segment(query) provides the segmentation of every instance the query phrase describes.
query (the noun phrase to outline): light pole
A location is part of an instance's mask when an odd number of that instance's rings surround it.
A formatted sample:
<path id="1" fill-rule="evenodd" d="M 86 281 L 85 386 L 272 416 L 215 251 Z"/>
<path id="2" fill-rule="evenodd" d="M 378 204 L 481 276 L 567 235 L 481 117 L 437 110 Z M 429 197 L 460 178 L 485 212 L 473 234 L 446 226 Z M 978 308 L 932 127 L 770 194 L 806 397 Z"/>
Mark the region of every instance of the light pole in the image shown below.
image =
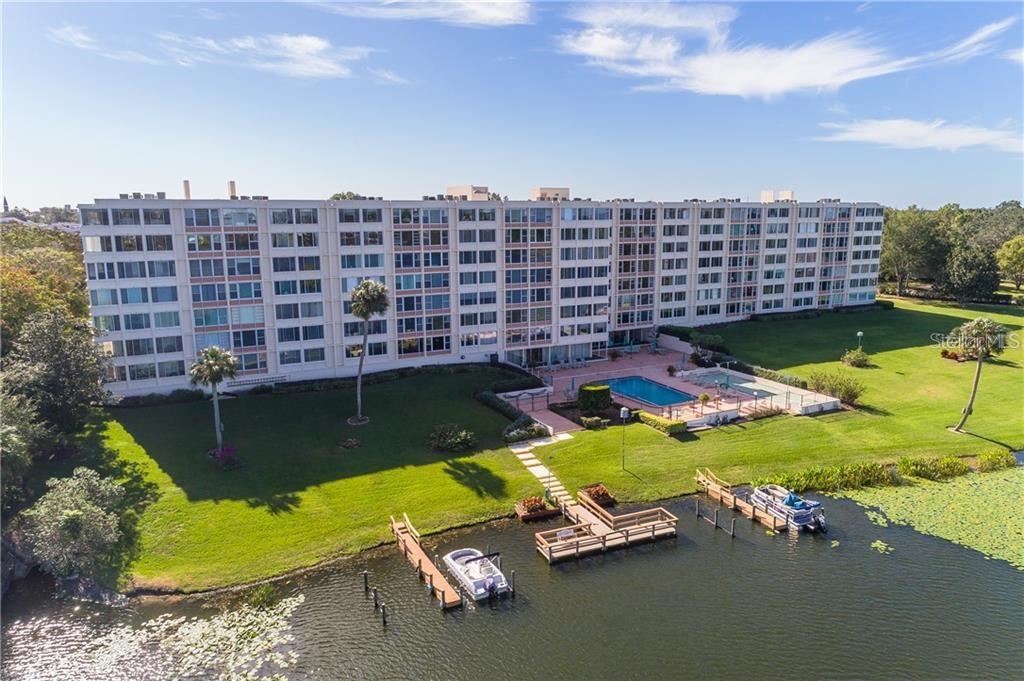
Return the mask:
<path id="1" fill-rule="evenodd" d="M 631 414 L 630 409 L 626 407 L 622 407 L 620 410 L 620 417 L 622 421 L 622 432 L 621 455 L 621 467 L 624 472 L 625 469 L 624 463 L 625 449 L 625 441 L 626 423 Z"/>
<path id="2" fill-rule="evenodd" d="M 862 339 L 864 334 L 863 331 L 857 331 L 858 345 L 858 350 L 862 349 Z"/>

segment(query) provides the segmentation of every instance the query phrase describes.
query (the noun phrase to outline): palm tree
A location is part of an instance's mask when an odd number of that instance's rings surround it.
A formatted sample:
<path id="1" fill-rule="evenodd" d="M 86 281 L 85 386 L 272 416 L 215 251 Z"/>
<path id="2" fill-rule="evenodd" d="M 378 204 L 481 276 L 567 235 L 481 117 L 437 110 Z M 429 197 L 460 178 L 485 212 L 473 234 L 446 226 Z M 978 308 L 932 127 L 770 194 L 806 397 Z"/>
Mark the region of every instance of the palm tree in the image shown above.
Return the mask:
<path id="1" fill-rule="evenodd" d="M 190 378 L 193 385 L 211 386 L 216 438 L 218 453 L 223 447 L 218 395 L 218 386 L 223 380 L 236 377 L 240 361 L 229 350 L 225 350 L 215 346 L 204 348 L 199 354 L 199 358 L 190 367 Z"/>
<path id="2" fill-rule="evenodd" d="M 364 280 L 353 290 L 351 304 L 352 314 L 360 318 L 363 326 L 363 340 L 359 360 L 357 378 L 357 415 L 348 421 L 353 424 L 365 424 L 369 419 L 362 414 L 362 379 L 364 362 L 368 347 L 369 323 L 374 316 L 385 314 L 389 306 L 389 293 L 387 287 L 382 283 L 371 280 Z"/>
<path id="3" fill-rule="evenodd" d="M 978 388 L 983 362 L 985 358 L 1002 352 L 1006 331 L 1005 327 L 988 318 L 982 317 L 963 324 L 952 331 L 948 340 L 956 342 L 963 352 L 975 355 L 977 363 L 971 393 L 968 404 L 964 409 L 959 423 L 955 426 L 954 430 L 961 431 L 972 411 Z"/>

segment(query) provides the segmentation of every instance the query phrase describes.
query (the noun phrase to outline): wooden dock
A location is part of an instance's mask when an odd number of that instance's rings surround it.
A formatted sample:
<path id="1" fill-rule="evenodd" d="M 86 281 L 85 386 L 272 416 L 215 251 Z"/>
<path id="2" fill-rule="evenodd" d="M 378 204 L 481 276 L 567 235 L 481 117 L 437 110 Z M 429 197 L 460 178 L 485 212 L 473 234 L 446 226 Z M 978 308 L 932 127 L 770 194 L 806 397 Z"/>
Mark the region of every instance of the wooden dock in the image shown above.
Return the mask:
<path id="1" fill-rule="evenodd" d="M 565 527 L 535 533 L 537 550 L 551 563 L 638 544 L 676 536 L 677 517 L 661 507 L 617 515 L 608 512 L 584 492 L 578 492 L 578 501 L 561 505 L 563 513 L 573 524 Z"/>
<path id="2" fill-rule="evenodd" d="M 396 538 L 399 549 L 416 569 L 419 577 L 431 587 L 442 608 L 447 609 L 460 606 L 462 602 L 461 596 L 457 589 L 448 582 L 442 571 L 433 561 L 422 547 L 420 534 L 413 526 L 407 515 L 403 513 L 403 521 L 396 521 L 394 517 L 390 518 L 391 529 Z"/>
<path id="3" fill-rule="evenodd" d="M 697 469 L 695 478 L 698 484 L 710 498 L 714 499 L 731 509 L 737 511 L 745 517 L 758 522 L 776 532 L 788 529 L 785 521 L 755 507 L 747 500 L 738 496 L 733 492 L 732 485 L 716 477 L 708 468 L 703 470 Z"/>

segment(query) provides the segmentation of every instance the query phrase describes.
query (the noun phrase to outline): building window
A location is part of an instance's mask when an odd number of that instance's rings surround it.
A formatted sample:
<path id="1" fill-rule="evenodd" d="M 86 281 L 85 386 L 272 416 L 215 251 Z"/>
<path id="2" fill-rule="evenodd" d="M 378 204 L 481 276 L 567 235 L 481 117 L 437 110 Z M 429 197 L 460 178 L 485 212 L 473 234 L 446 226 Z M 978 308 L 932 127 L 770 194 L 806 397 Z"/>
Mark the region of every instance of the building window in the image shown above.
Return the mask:
<path id="1" fill-rule="evenodd" d="M 159 376 L 162 378 L 176 377 L 185 375 L 185 365 L 183 360 L 171 360 L 159 362 L 157 365 Z"/>
<path id="2" fill-rule="evenodd" d="M 311 348 L 303 350 L 303 362 L 321 362 L 325 360 L 325 353 L 324 348 Z"/>
<path id="3" fill-rule="evenodd" d="M 170 209 L 147 208 L 143 210 L 144 222 L 147 225 L 170 225 Z"/>
<path id="4" fill-rule="evenodd" d="M 128 369 L 129 377 L 132 381 L 152 379 L 156 377 L 156 365 L 152 363 L 143 364 L 129 365 Z"/>
<path id="5" fill-rule="evenodd" d="M 108 211 L 105 209 L 81 209 L 81 217 L 82 225 L 90 226 L 97 225 L 109 225 L 110 223 Z"/>
<path id="6" fill-rule="evenodd" d="M 296 349 L 297 350 L 291 350 L 281 351 L 279 354 L 279 364 L 283 365 L 296 364 L 301 362 L 301 351 Z"/>
<path id="7" fill-rule="evenodd" d="M 153 324 L 155 328 L 168 328 L 180 326 L 180 315 L 178 311 L 170 311 L 168 312 L 157 312 L 153 313 Z"/>
<path id="8" fill-rule="evenodd" d="M 141 224 L 139 209 L 115 208 L 111 210 L 113 225 L 137 225 Z"/>

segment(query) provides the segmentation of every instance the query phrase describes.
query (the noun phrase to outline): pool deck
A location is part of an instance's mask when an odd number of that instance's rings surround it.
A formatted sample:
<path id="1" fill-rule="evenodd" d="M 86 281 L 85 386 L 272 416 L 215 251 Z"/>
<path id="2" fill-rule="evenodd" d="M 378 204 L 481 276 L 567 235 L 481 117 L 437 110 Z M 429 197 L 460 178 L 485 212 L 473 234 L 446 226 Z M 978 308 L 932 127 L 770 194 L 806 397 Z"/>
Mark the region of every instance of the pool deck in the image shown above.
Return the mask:
<path id="1" fill-rule="evenodd" d="M 686 421 L 691 428 L 705 427 L 743 417 L 760 408 L 777 407 L 794 414 L 811 414 L 840 408 L 839 402 L 834 398 L 761 378 L 719 368 L 700 368 L 688 361 L 683 372 L 678 371 L 684 355 L 679 351 L 661 350 L 654 354 L 646 346 L 617 359 L 593 361 L 579 368 L 539 368 L 533 372 L 553 386 L 550 402 L 568 401 L 574 398 L 576 390 L 584 383 L 635 376 L 644 378 L 694 396 L 706 393 L 712 398 L 703 406 L 695 400 L 666 406 L 655 406 L 615 393 L 618 402 L 633 409 L 641 409 L 672 420 Z M 524 402 L 518 405 L 557 433 L 580 429 L 574 423 L 570 429 L 565 419 L 547 409 L 547 400 L 537 399 L 528 404 Z M 742 383 L 747 390 L 711 385 L 701 381 L 701 376 L 723 372 L 729 373 L 737 384 Z M 748 390 L 761 386 L 765 394 L 753 397 Z M 669 364 L 677 368 L 676 376 L 670 376 L 667 371 Z"/>

